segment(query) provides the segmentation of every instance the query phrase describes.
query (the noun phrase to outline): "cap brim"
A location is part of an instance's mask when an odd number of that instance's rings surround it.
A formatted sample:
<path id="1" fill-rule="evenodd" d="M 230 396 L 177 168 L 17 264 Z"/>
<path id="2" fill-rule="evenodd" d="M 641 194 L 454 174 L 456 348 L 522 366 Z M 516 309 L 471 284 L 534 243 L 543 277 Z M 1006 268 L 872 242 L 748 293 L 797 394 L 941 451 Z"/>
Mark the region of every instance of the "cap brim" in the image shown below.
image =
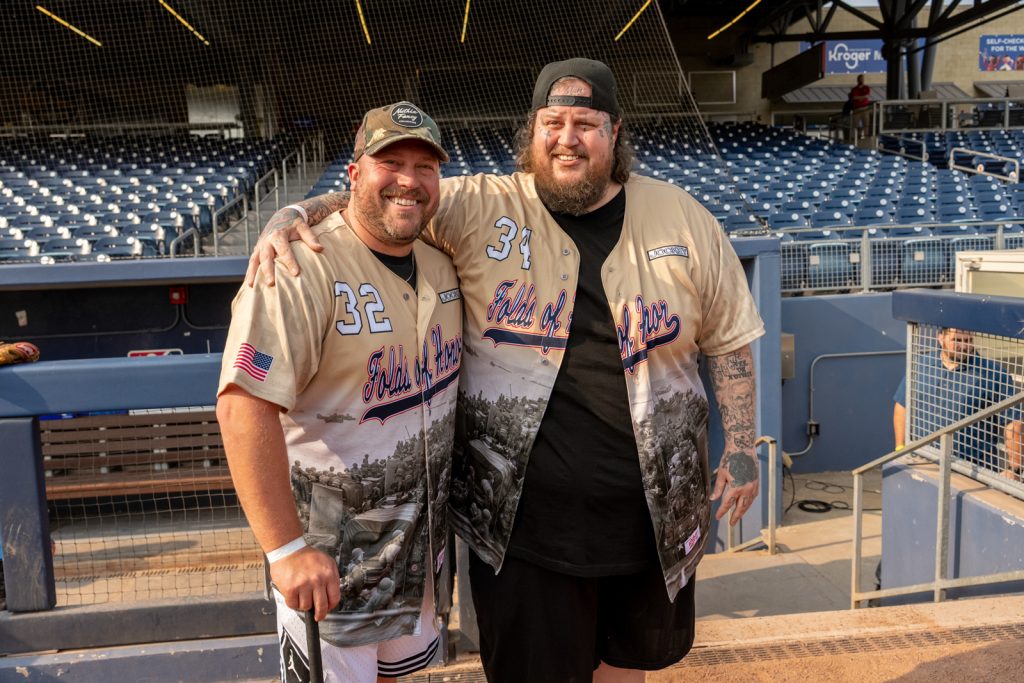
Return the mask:
<path id="1" fill-rule="evenodd" d="M 449 161 L 449 156 L 445 150 L 438 144 L 417 135 L 411 134 L 401 134 L 382 139 L 368 146 L 364 149 L 363 154 L 371 156 L 393 144 L 405 140 L 414 140 L 420 142 L 429 147 L 435 152 L 441 161 L 445 163 Z"/>

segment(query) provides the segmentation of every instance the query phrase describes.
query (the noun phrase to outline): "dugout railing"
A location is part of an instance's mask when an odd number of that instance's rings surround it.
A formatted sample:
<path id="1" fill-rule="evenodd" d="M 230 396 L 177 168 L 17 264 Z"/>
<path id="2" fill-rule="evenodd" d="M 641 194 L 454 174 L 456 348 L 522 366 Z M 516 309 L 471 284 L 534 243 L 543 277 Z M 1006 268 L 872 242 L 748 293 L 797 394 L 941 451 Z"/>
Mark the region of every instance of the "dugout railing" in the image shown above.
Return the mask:
<path id="1" fill-rule="evenodd" d="M 1024 350 L 1024 299 L 934 291 L 904 291 L 893 294 L 893 317 L 908 321 L 906 408 L 906 430 L 909 437 L 907 444 L 853 470 L 854 499 L 850 605 L 852 610 L 882 600 L 930 593 L 935 603 L 946 599 L 953 589 L 993 588 L 998 585 L 1024 581 L 1024 565 L 988 550 L 994 557 L 985 563 L 991 570 L 981 573 L 965 568 L 964 555 L 973 552 L 966 547 L 975 535 L 982 539 L 987 531 L 971 516 L 964 512 L 972 500 L 988 494 L 989 517 L 999 517 L 1011 525 L 1019 514 L 1019 501 L 1024 499 L 1024 475 L 1010 451 L 1021 446 L 1006 441 L 1014 438 L 1006 425 L 1019 420 L 1024 391 L 1020 391 Z M 888 469 L 896 465 L 918 469 L 910 476 L 934 486 L 935 507 L 933 576 L 931 580 L 869 590 L 862 589 L 864 474 L 876 468 L 883 468 L 883 489 Z M 940 342 L 931 343 L 928 338 L 950 329 L 969 332 L 982 371 L 971 377 L 956 378 L 957 372 L 946 373 L 940 381 L 927 370 L 942 360 Z M 996 401 L 971 413 L 969 406 L 960 405 L 959 413 L 943 403 L 967 400 L 967 394 L 984 382 L 989 385 L 980 401 Z M 918 535 L 912 548 L 898 548 L 902 552 L 920 552 Z M 883 563 L 888 561 L 883 533 Z M 964 485 L 970 481 L 981 485 L 980 489 Z M 883 528 L 886 496 L 883 490 Z M 953 519 L 951 505 L 959 511 Z M 895 496 L 912 494 L 898 490 Z"/>
<path id="2" fill-rule="evenodd" d="M 274 631 L 273 608 L 264 600 L 262 558 L 233 496 L 212 412 L 196 408 L 213 404 L 220 354 L 150 358 L 56 361 L 6 368 L 0 375 L 0 440 L 4 445 L 5 476 L 0 479 L 0 517 L 8 611 L 0 613 L 0 654 L 262 634 Z"/>

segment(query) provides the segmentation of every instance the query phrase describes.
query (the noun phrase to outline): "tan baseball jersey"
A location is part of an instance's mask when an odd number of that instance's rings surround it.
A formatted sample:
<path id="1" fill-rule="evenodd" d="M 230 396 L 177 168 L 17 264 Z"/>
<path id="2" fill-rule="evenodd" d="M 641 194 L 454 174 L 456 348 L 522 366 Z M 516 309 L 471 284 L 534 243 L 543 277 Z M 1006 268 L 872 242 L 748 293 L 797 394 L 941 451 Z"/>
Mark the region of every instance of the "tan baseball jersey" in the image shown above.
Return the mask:
<path id="1" fill-rule="evenodd" d="M 419 241 L 413 247 L 418 273 L 416 290 L 381 263 L 336 214 L 315 229 L 326 248 L 321 256 L 301 247 L 295 250 L 303 275 L 279 278 L 276 287 L 242 287 L 232 304 L 232 321 L 225 348 L 219 391 L 233 383 L 253 395 L 282 406 L 281 420 L 291 463 L 291 484 L 307 541 L 337 559 L 341 577 L 342 601 L 321 625 L 321 637 L 342 647 L 380 641 L 413 632 L 418 619 L 427 571 L 434 570 L 435 602 L 445 610 L 450 596 L 436 595 L 449 584 L 437 575 L 445 566 L 446 515 L 457 385 L 462 357 L 462 301 L 453 266 L 446 255 Z"/>
<path id="2" fill-rule="evenodd" d="M 617 333 L 643 481 L 668 592 L 672 599 L 694 570 L 707 541 L 710 518 L 707 430 L 708 402 L 698 374 L 698 354 L 719 355 L 739 350 L 765 331 L 749 291 L 741 264 L 714 218 L 678 186 L 634 175 L 626 185 L 626 211 L 620 240 L 602 267 L 602 280 Z M 458 391 L 465 417 L 464 438 L 457 439 L 451 500 L 454 527 L 497 570 L 503 561 L 522 488 L 529 455 L 557 375 L 570 328 L 579 261 L 577 247 L 540 203 L 531 174 L 516 173 L 510 176 L 481 175 L 442 180 L 442 204 L 425 237 L 452 256 L 465 295 L 464 370 Z"/>

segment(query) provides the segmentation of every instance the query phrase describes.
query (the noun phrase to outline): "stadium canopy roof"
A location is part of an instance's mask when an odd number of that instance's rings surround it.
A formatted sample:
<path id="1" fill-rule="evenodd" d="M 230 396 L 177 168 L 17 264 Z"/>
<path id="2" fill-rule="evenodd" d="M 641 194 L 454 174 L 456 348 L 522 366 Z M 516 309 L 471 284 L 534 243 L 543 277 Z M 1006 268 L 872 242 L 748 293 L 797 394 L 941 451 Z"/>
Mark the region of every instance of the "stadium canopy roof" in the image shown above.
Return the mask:
<path id="1" fill-rule="evenodd" d="M 880 0 L 876 3 L 855 2 L 851 0 L 790 0 L 768 1 L 763 0 L 736 22 L 744 30 L 743 40 L 747 42 L 776 42 L 815 41 L 829 39 L 871 39 L 910 40 L 918 38 L 944 39 L 969 28 L 975 28 L 1022 8 L 1018 0 Z M 750 0 L 668 0 L 669 14 L 706 13 L 718 16 L 737 16 L 750 6 Z M 832 19 L 840 12 L 855 16 L 863 22 L 864 29 L 830 31 Z M 791 26 L 804 20 L 811 26 L 811 32 L 788 33 Z M 881 19 L 864 11 L 870 6 L 880 9 Z"/>
<path id="2" fill-rule="evenodd" d="M 833 104 L 840 105 L 847 100 L 850 89 L 849 85 L 810 85 L 792 91 L 782 96 L 782 101 L 788 104 Z M 949 82 L 933 83 L 932 87 L 937 93 L 938 99 L 944 100 L 969 98 L 970 95 L 954 84 Z M 880 101 L 886 99 L 886 84 L 869 84 L 872 90 L 871 101 Z"/>
<path id="3" fill-rule="evenodd" d="M 999 81 L 974 81 L 974 87 L 986 97 L 999 98 L 1007 97 L 1007 92 L 1014 93 L 1024 90 L 1024 81 L 1020 80 L 1001 80 Z"/>

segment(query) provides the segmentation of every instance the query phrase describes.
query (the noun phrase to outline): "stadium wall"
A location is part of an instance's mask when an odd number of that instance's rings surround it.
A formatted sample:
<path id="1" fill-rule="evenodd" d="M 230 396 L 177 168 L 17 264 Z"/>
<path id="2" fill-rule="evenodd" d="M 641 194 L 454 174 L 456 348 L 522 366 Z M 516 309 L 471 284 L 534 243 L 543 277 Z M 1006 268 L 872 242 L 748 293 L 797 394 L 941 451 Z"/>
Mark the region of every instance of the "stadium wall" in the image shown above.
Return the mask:
<path id="1" fill-rule="evenodd" d="M 893 448 L 892 396 L 904 373 L 906 336 L 906 324 L 892 317 L 890 293 L 791 297 L 781 300 L 782 330 L 795 336 L 795 376 L 782 384 L 783 423 L 782 449 L 795 455 L 793 472 L 814 472 L 850 470 L 884 454 Z M 819 424 L 820 434 L 811 440 L 806 432 L 811 416 Z"/>

